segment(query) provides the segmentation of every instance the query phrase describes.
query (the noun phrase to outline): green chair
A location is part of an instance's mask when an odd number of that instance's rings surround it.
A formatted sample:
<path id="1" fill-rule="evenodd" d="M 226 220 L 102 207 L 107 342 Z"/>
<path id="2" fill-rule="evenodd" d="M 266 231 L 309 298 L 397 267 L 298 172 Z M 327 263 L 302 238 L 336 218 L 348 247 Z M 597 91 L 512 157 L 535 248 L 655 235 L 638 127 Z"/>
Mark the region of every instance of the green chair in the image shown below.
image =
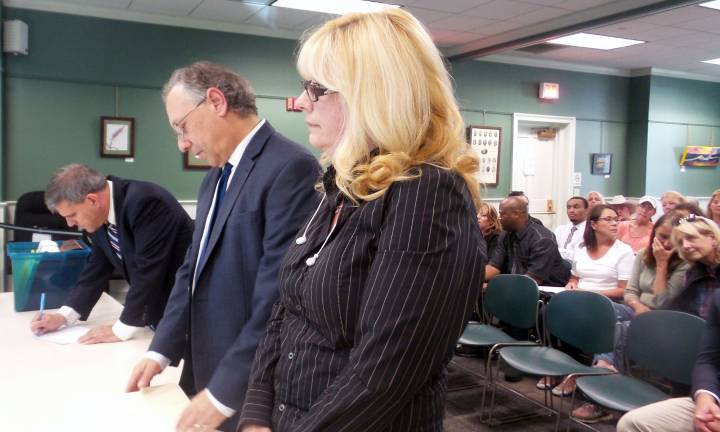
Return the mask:
<path id="1" fill-rule="evenodd" d="M 501 274 L 491 279 L 483 293 L 483 315 L 487 317 L 486 322 L 491 322 L 495 318 L 516 328 L 527 329 L 538 328 L 537 324 L 539 295 L 538 286 L 532 278 L 522 275 Z M 492 355 L 498 344 L 511 344 L 520 342 L 492 324 L 469 324 L 458 341 L 462 345 L 474 347 L 491 347 L 485 366 L 485 377 L 482 397 L 480 417 L 483 418 L 485 405 L 488 377 L 492 375 L 491 362 Z"/>
<path id="2" fill-rule="evenodd" d="M 616 316 L 612 302 L 606 297 L 593 292 L 583 291 L 564 291 L 553 296 L 545 310 L 545 325 L 547 332 L 563 342 L 580 349 L 584 352 L 590 354 L 604 353 L 612 350 L 614 343 L 614 332 Z M 500 349 L 498 362 L 502 360 L 512 367 L 526 374 L 540 376 L 559 377 L 582 372 L 586 374 L 606 374 L 611 372 L 606 369 L 585 366 L 561 351 L 549 346 L 539 346 L 526 343 L 525 346 L 505 346 Z M 541 404 L 517 392 L 513 393 L 557 415 L 555 430 L 559 428 L 561 411 L 552 409 L 552 394 L 550 393 L 551 406 Z M 491 397 L 489 422 L 492 422 L 497 377 L 494 379 Z M 545 389 L 546 402 L 550 391 Z M 550 339 L 546 337 L 546 343 Z"/>
<path id="3" fill-rule="evenodd" d="M 676 383 L 690 385 L 692 372 L 704 327 L 704 319 L 682 312 L 666 310 L 654 310 L 639 315 L 632 320 L 628 329 L 627 342 L 627 358 L 636 365 L 651 372 Z M 576 390 L 582 391 L 589 399 L 609 409 L 626 412 L 642 406 L 668 399 L 670 396 L 644 381 L 626 375 L 614 374 L 603 376 L 579 376 L 576 381 Z M 572 395 L 571 410 L 574 403 L 575 394 Z"/>

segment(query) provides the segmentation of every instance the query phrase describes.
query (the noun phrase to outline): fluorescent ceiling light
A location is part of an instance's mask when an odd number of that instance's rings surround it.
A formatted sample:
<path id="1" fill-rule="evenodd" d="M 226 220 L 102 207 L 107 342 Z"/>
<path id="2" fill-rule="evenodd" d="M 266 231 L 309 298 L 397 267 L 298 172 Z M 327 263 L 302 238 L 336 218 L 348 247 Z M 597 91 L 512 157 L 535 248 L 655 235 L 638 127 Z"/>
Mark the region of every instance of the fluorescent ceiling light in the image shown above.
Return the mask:
<path id="1" fill-rule="evenodd" d="M 644 41 L 635 40 L 605 36 L 586 33 L 578 33 L 546 41 L 552 44 L 564 45 L 595 49 L 608 50 L 644 43 Z"/>
<path id="2" fill-rule="evenodd" d="M 701 3 L 698 5 L 700 6 L 708 8 L 716 9 L 720 10 L 720 0 L 715 0 L 713 1 L 712 1 Z"/>
<path id="3" fill-rule="evenodd" d="M 271 6 L 281 7 L 333 14 L 341 15 L 353 12 L 375 12 L 390 8 L 396 8 L 401 6 L 397 5 L 361 0 L 276 0 Z"/>
<path id="4" fill-rule="evenodd" d="M 717 58 L 713 59 L 702 61 L 703 63 L 707 63 L 711 64 L 720 65 L 720 58 Z"/>

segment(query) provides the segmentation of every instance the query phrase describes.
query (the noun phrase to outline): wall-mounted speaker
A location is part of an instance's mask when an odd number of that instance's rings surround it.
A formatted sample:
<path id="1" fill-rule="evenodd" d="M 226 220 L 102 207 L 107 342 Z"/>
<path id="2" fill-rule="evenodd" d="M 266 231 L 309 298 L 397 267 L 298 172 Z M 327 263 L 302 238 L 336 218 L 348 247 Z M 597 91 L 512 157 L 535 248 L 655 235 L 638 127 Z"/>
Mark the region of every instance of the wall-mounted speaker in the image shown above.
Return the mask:
<path id="1" fill-rule="evenodd" d="M 3 42 L 2 46 L 3 52 L 10 53 L 17 55 L 28 55 L 28 26 L 25 22 L 18 20 L 5 20 L 3 23 Z"/>

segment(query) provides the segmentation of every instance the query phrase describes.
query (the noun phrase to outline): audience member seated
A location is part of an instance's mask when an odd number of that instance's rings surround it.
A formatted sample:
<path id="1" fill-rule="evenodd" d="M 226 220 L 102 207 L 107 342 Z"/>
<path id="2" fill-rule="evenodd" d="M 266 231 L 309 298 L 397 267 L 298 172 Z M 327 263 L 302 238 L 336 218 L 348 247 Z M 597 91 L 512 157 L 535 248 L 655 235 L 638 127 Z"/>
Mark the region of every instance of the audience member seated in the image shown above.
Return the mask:
<path id="1" fill-rule="evenodd" d="M 720 189 L 716 189 L 713 193 L 708 204 L 707 209 L 707 217 L 715 222 L 720 227 Z"/>
<path id="2" fill-rule="evenodd" d="M 646 195 L 641 198 L 637 207 L 634 219 L 621 222 L 618 227 L 618 239 L 631 246 L 635 253 L 648 246 L 650 239 L 650 235 L 653 228 L 652 217 L 655 215 L 658 205 L 657 201 L 651 196 Z"/>
<path id="3" fill-rule="evenodd" d="M 502 230 L 497 210 L 491 205 L 481 201 L 477 215 L 478 223 L 485 240 L 487 248 L 487 256 L 490 257 L 492 256 L 496 247 L 498 238 Z"/>
<path id="4" fill-rule="evenodd" d="M 619 421 L 617 425 L 617 432 L 690 432 L 699 431 L 704 432 L 720 430 L 720 355 L 720 289 L 712 293 L 705 333 L 701 342 L 692 377 L 692 397 L 674 398 L 641 407 L 626 413 Z M 716 234 L 716 241 L 720 240 Z"/>
<path id="5" fill-rule="evenodd" d="M 585 228 L 587 215 L 589 210 L 589 203 L 585 198 L 578 196 L 574 196 L 569 199 L 566 204 L 567 215 L 570 223 L 558 226 L 554 232 L 559 249 L 562 258 L 569 261 L 573 261 L 574 251 L 582 241 Z"/>
<path id="6" fill-rule="evenodd" d="M 710 300 L 714 291 L 720 287 L 720 228 L 713 222 L 707 218 L 691 214 L 679 220 L 677 226 L 673 229 L 672 241 L 680 256 L 691 265 L 686 274 L 684 289 L 675 298 L 671 299 L 668 308 L 694 314 L 706 319 Z"/>
<path id="7" fill-rule="evenodd" d="M 631 247 L 617 239 L 618 225 L 618 213 L 608 205 L 598 205 L 591 210 L 584 234 L 584 241 L 576 251 L 572 271 L 572 275 L 566 287 L 571 290 L 578 290 L 593 291 L 614 299 L 622 298 L 627 282 L 631 275 L 634 258 L 634 254 Z"/>
<path id="8" fill-rule="evenodd" d="M 530 222 L 527 201 L 518 195 L 504 199 L 500 205 L 500 219 L 503 230 L 498 239 L 498 243 L 486 269 L 486 279 L 489 280 L 499 274 L 524 274 L 535 280 L 539 285 L 556 286 L 564 286 L 567 282 L 569 274 L 560 255 L 553 233 L 542 225 Z"/>
<path id="9" fill-rule="evenodd" d="M 528 196 L 522 191 L 511 191 L 508 195 L 507 197 L 519 197 L 523 199 L 528 207 L 529 210 L 530 206 L 530 200 Z M 529 218 L 530 222 L 536 223 L 542 225 L 544 225 L 542 221 L 530 215 L 529 214 Z"/>
<path id="10" fill-rule="evenodd" d="M 605 199 L 603 195 L 599 192 L 597 191 L 590 191 L 587 195 L 586 199 L 587 199 L 589 206 L 590 210 L 591 209 L 595 206 L 601 204 L 605 204 Z"/>
<path id="11" fill-rule="evenodd" d="M 700 208 L 698 205 L 691 202 L 685 202 L 677 205 L 672 211 L 679 218 L 685 217 L 690 214 L 694 214 L 698 216 L 705 216 L 704 212 Z"/>
<path id="12" fill-rule="evenodd" d="M 606 204 L 611 206 L 617 213 L 621 221 L 628 221 L 632 219 L 632 216 L 635 211 L 635 205 L 632 201 L 628 200 L 622 195 L 615 195 L 610 199 L 606 201 Z"/>
<path id="13" fill-rule="evenodd" d="M 661 201 L 662 209 L 664 214 L 674 210 L 677 205 L 686 202 L 686 200 L 684 196 L 678 192 L 673 190 L 668 190 L 661 195 Z"/>
<path id="14" fill-rule="evenodd" d="M 615 350 L 611 353 L 602 354 L 596 357 L 595 366 L 625 373 L 625 349 L 629 324 L 634 317 L 651 310 L 665 307 L 683 288 L 685 275 L 689 265 L 680 258 L 671 241 L 671 236 L 675 211 L 662 216 L 654 225 L 650 238 L 651 246 L 640 251 L 635 259 L 632 274 L 625 290 L 624 298 L 625 304 L 614 303 L 618 321 L 615 333 Z M 586 403 L 573 411 L 572 416 L 582 422 L 592 423 L 607 417 L 608 412 L 593 403 Z"/>

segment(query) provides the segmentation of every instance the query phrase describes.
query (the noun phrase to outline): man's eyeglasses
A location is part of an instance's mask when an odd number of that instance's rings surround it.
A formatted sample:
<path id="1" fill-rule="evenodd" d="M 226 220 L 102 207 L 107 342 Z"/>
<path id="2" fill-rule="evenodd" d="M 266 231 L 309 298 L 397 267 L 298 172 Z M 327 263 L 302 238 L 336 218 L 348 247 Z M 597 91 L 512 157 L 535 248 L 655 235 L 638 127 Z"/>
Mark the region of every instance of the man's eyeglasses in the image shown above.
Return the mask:
<path id="1" fill-rule="evenodd" d="M 616 217 L 612 217 L 608 216 L 609 217 L 601 217 L 597 219 L 600 220 L 601 220 L 609 223 L 614 222 L 618 223 L 622 221 L 620 218 Z"/>
<path id="2" fill-rule="evenodd" d="M 330 94 L 337 93 L 337 91 L 330 90 L 316 82 L 311 80 L 304 80 L 300 82 L 307 93 L 309 98 L 313 102 L 318 102 L 319 97 Z"/>
<path id="3" fill-rule="evenodd" d="M 203 97 L 200 101 L 179 120 L 173 123 L 172 126 L 173 130 L 176 135 L 178 139 L 183 139 L 186 133 L 184 126 L 185 122 L 192 112 L 193 112 L 201 105 L 206 101 L 206 97 Z"/>

